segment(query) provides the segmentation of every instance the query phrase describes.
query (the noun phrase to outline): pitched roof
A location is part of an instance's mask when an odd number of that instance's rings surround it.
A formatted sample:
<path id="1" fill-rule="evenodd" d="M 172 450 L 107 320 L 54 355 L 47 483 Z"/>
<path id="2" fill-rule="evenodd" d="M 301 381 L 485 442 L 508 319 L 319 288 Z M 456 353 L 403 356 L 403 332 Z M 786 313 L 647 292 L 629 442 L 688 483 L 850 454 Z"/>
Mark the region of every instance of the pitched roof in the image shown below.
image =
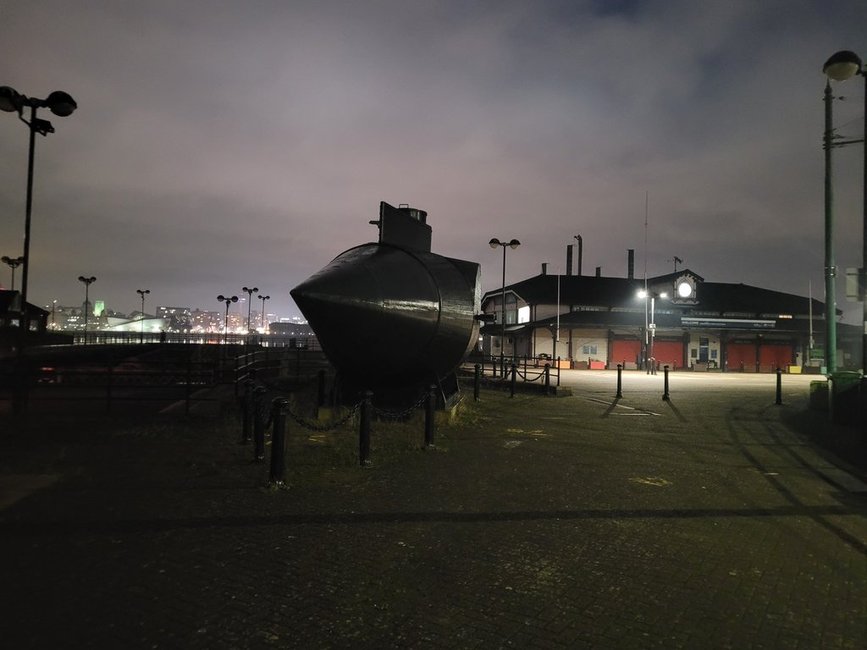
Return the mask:
<path id="1" fill-rule="evenodd" d="M 648 285 L 658 287 L 669 284 L 682 275 L 690 275 L 699 280 L 695 302 L 657 302 L 657 307 L 661 312 L 670 309 L 716 313 L 739 313 L 752 315 L 769 314 L 807 315 L 810 310 L 810 298 L 744 284 L 707 282 L 687 269 L 678 273 L 648 278 Z M 567 306 L 590 306 L 610 308 L 625 308 L 636 307 L 639 300 L 636 295 L 639 290 L 644 288 L 644 279 L 586 276 L 538 275 L 505 287 L 507 291 L 513 292 L 530 305 L 558 304 L 558 277 L 559 281 L 559 304 Z M 820 300 L 812 299 L 812 312 L 817 316 L 823 312 L 824 305 Z M 486 292 L 484 299 L 498 296 L 500 290 Z"/>

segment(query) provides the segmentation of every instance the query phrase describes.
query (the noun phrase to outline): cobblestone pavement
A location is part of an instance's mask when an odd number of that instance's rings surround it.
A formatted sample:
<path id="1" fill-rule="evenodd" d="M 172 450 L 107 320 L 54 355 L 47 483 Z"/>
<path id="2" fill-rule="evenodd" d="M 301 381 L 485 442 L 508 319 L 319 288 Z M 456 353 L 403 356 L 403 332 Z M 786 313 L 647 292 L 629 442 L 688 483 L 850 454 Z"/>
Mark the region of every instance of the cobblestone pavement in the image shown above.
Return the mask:
<path id="1" fill-rule="evenodd" d="M 353 461 L 353 433 L 290 432 L 289 490 L 267 490 L 267 467 L 249 462 L 251 447 L 238 445 L 237 423 L 206 420 L 185 427 L 176 421 L 32 426 L 26 435 L 7 429 L 0 437 L 0 638 L 6 648 L 428 648 L 864 648 L 867 635 L 867 489 L 859 472 L 817 448 L 804 435 L 807 382 L 794 382 L 781 405 L 752 381 L 672 393 L 672 402 L 662 402 L 658 383 L 631 383 L 615 401 L 610 387 L 593 375 L 598 384 L 574 380 L 574 396 L 561 398 L 483 392 L 480 404 L 468 404 L 454 424 L 439 427 L 435 449 L 400 449 L 421 443 L 421 424 L 398 433 L 374 423 L 372 468 L 358 470 Z"/>

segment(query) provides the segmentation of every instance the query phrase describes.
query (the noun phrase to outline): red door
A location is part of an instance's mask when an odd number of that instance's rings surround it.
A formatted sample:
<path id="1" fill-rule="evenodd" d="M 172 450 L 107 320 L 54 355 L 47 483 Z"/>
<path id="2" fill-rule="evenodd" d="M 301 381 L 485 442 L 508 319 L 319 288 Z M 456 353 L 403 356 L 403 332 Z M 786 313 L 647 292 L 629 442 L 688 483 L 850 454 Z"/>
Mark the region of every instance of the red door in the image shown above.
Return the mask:
<path id="1" fill-rule="evenodd" d="M 793 353 L 792 345 L 763 343 L 760 349 L 760 362 L 762 370 L 773 372 L 778 368 L 785 369 L 792 363 Z"/>
<path id="2" fill-rule="evenodd" d="M 635 364 L 640 360 L 641 341 L 637 340 L 613 340 L 609 360 L 609 367 L 616 367 L 617 364 L 628 363 Z"/>
<path id="3" fill-rule="evenodd" d="M 756 368 L 756 347 L 754 343 L 728 343 L 726 347 L 727 355 L 727 371 L 738 371 L 755 372 Z"/>
<path id="4" fill-rule="evenodd" d="M 653 355 L 657 362 L 659 369 L 668 364 L 671 370 L 681 369 L 684 367 L 683 348 L 683 341 L 666 341 L 655 339 L 653 349 Z"/>

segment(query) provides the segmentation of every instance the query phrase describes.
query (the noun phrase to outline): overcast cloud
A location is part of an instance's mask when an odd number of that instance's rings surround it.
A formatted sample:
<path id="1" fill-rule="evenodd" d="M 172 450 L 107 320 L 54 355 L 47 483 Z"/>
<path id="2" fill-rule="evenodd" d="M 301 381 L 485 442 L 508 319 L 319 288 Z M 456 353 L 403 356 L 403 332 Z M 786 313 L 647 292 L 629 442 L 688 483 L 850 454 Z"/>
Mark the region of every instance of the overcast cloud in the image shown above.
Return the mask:
<path id="1" fill-rule="evenodd" d="M 150 288 L 149 312 L 156 304 L 220 310 L 216 295 L 255 285 L 273 297 L 267 308 L 284 316 L 298 314 L 288 291 L 345 249 L 374 239 L 379 200 L 427 209 L 436 253 L 481 262 L 485 290 L 500 286 L 501 253 L 486 246 L 490 237 L 521 239 L 522 247 L 508 253 L 508 282 L 539 273 L 542 261 L 564 273 L 566 245 L 584 237 L 584 273 L 625 276 L 627 249 L 634 248 L 639 276 L 645 265 L 645 194 L 649 196 L 646 262 L 649 275 L 669 272 L 675 255 L 706 280 L 745 283 L 803 295 L 823 293 L 823 62 L 838 49 L 851 49 L 867 57 L 867 4 L 863 0 L 462 2 L 114 1 L 0 1 L 1 84 L 39 98 L 58 88 L 75 96 L 80 109 L 67 119 L 46 114 L 58 132 L 37 141 L 29 295 L 34 303 L 79 304 L 83 299 L 82 274 L 98 277 L 90 294 L 119 312 L 139 308 L 138 288 Z M 28 130 L 11 114 L 1 114 L 0 127 L 0 254 L 19 255 L 23 233 Z M 834 151 L 839 268 L 861 266 L 861 144 Z M 863 138 L 863 81 L 835 85 L 838 132 Z M 857 314 L 860 306 L 846 303 L 841 282 L 838 305 Z M 8 287 L 9 269 L 1 267 L 0 282 Z"/>

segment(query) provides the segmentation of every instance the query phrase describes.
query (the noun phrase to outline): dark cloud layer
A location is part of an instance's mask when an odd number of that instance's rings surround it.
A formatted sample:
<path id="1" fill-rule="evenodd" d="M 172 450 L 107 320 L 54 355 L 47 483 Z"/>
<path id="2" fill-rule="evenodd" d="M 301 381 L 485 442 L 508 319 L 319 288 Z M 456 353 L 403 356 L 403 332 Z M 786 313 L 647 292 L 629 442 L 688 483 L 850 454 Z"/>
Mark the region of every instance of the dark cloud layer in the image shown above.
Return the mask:
<path id="1" fill-rule="evenodd" d="M 62 88 L 79 100 L 79 110 L 69 118 L 52 118 L 58 133 L 38 140 L 30 294 L 35 302 L 80 300 L 79 274 L 96 275 L 95 294 L 119 311 L 137 308 L 136 288 L 150 287 L 154 303 L 218 309 L 215 297 L 253 283 L 274 297 L 269 306 L 284 315 L 297 314 L 287 291 L 348 247 L 371 240 L 378 202 L 409 203 L 428 210 L 436 252 L 482 262 L 485 289 L 499 286 L 501 256 L 485 244 L 493 236 L 523 241 L 509 256 L 509 280 L 537 273 L 543 261 L 563 271 L 566 247 L 577 233 L 584 238 L 584 272 L 624 275 L 627 248 L 636 248 L 638 269 L 644 270 L 645 196 L 649 196 L 647 268 L 651 274 L 667 271 L 675 254 L 707 279 L 749 283 L 802 294 L 822 292 L 822 62 L 837 49 L 852 49 L 867 57 L 867 6 L 860 0 L 733 2 L 199 2 L 42 2 L 0 4 L 0 32 L 5 51 L 0 82 L 37 97 Z M 22 238 L 27 145 L 26 129 L 11 115 L 0 118 L 0 244 L 3 254 L 15 254 Z M 857 145 L 835 152 L 839 267 L 861 265 L 861 149 Z M 840 132 L 861 138 L 863 83 L 851 81 L 835 90 L 849 99 L 835 104 Z"/>

